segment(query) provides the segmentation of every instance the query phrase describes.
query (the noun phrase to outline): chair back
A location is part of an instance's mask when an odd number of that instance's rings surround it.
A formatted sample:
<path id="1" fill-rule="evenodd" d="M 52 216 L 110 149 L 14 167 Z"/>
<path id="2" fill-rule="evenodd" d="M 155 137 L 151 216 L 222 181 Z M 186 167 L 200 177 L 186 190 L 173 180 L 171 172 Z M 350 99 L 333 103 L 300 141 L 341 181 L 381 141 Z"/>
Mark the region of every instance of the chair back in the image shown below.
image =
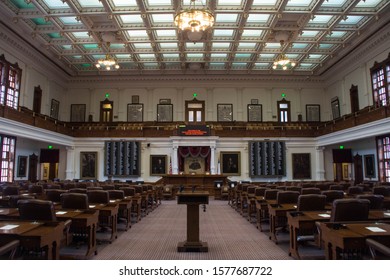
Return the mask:
<path id="1" fill-rule="evenodd" d="M 340 190 L 344 191 L 344 186 L 342 185 L 330 185 L 329 190 Z"/>
<path id="2" fill-rule="evenodd" d="M 41 185 L 30 185 L 28 189 L 28 192 L 32 194 L 43 194 L 43 186 Z"/>
<path id="3" fill-rule="evenodd" d="M 303 188 L 301 191 L 302 196 L 303 195 L 310 194 L 321 194 L 321 192 L 320 188 Z"/>
<path id="4" fill-rule="evenodd" d="M 21 200 L 28 200 L 35 199 L 35 196 L 27 195 L 11 195 L 9 198 L 8 203 L 8 207 L 13 208 L 17 208 L 18 206 L 18 201 Z"/>
<path id="5" fill-rule="evenodd" d="M 71 209 L 88 210 L 89 208 L 89 203 L 87 194 L 79 193 L 68 193 L 70 192 L 61 194 L 61 204 L 62 208 L 67 209 Z"/>
<path id="6" fill-rule="evenodd" d="M 118 189 L 124 191 L 125 196 L 134 196 L 135 194 L 135 189 L 132 187 L 120 187 L 120 189 Z"/>
<path id="7" fill-rule="evenodd" d="M 297 203 L 300 192 L 296 191 L 279 191 L 277 195 L 277 199 L 276 199 L 278 204 L 282 204 Z"/>
<path id="8" fill-rule="evenodd" d="M 287 188 L 286 186 L 286 191 L 296 191 L 300 193 L 301 193 L 302 189 L 302 187 L 298 186 L 288 186 Z"/>
<path id="9" fill-rule="evenodd" d="M 320 211 L 325 209 L 326 200 L 326 196 L 325 195 L 317 194 L 303 194 L 298 197 L 298 203 L 297 210 L 300 211 Z"/>
<path id="10" fill-rule="evenodd" d="M 370 209 L 374 210 L 375 209 L 383 209 L 384 196 L 382 195 L 366 194 L 362 194 L 364 195 L 359 195 L 355 198 L 362 199 L 366 199 L 370 201 Z"/>
<path id="11" fill-rule="evenodd" d="M 264 187 L 257 187 L 255 190 L 255 196 L 264 196 L 265 192 L 268 188 Z"/>
<path id="12" fill-rule="evenodd" d="M 69 189 L 68 192 L 71 193 L 80 193 L 85 194 L 87 193 L 87 189 L 85 188 L 71 188 L 73 189 Z"/>
<path id="13" fill-rule="evenodd" d="M 325 190 L 327 191 L 322 191 L 321 195 L 322 194 L 326 196 L 326 202 L 329 203 L 334 203 L 332 202 L 336 199 L 342 199 L 344 196 L 344 192 L 341 190 Z"/>
<path id="14" fill-rule="evenodd" d="M 61 194 L 66 193 L 67 193 L 67 190 L 57 189 L 48 189 L 45 191 L 46 195 L 46 199 L 53 202 L 61 202 Z"/>
<path id="15" fill-rule="evenodd" d="M 89 203 L 100 203 L 105 204 L 109 202 L 109 195 L 107 191 L 101 190 L 94 190 L 92 191 L 87 191 L 87 195 L 89 200 Z"/>
<path id="16" fill-rule="evenodd" d="M 20 219 L 25 220 L 29 220 L 56 221 L 55 209 L 53 203 L 50 201 L 34 199 L 28 200 L 19 200 L 18 203 L 19 215 Z"/>
<path id="17" fill-rule="evenodd" d="M 350 195 L 354 195 L 363 193 L 363 189 L 364 191 L 363 187 L 357 186 L 352 186 L 347 189 L 347 193 Z"/>
<path id="18" fill-rule="evenodd" d="M 9 185 L 8 186 L 4 186 L 2 191 L 2 195 L 4 196 L 13 195 L 18 195 L 19 193 L 19 188 L 21 187 L 17 186 Z"/>
<path id="19" fill-rule="evenodd" d="M 330 222 L 338 222 L 359 221 L 363 221 L 368 219 L 370 201 L 366 199 L 335 199 L 333 203 L 331 214 Z"/>
<path id="20" fill-rule="evenodd" d="M 373 188 L 373 194 L 377 194 L 382 195 L 385 197 L 390 197 L 390 187 L 388 186 L 376 186 L 374 187 Z"/>
<path id="21" fill-rule="evenodd" d="M 125 195 L 123 190 L 108 190 L 109 198 L 111 200 L 120 199 L 124 199 Z"/>
<path id="22" fill-rule="evenodd" d="M 267 200 L 276 200 L 277 196 L 277 193 L 280 191 L 276 189 L 267 189 L 264 194 L 264 199 Z"/>

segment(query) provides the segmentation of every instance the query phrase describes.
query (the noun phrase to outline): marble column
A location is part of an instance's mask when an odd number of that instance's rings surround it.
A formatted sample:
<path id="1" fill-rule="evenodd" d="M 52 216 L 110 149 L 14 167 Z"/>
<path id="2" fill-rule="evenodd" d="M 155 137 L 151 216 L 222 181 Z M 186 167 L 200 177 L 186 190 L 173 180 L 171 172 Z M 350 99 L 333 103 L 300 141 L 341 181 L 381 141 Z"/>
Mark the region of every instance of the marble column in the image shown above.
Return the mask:
<path id="1" fill-rule="evenodd" d="M 75 161 L 75 151 L 73 146 L 69 146 L 67 147 L 66 148 L 66 171 L 65 169 L 66 176 L 66 180 L 73 180 L 75 175 L 75 169 L 74 171 Z"/>
<path id="2" fill-rule="evenodd" d="M 319 146 L 320 147 L 316 147 L 316 159 L 315 157 L 316 165 L 316 179 L 317 181 L 321 181 L 325 180 L 325 176 L 324 157 L 324 151 L 325 147 Z"/>

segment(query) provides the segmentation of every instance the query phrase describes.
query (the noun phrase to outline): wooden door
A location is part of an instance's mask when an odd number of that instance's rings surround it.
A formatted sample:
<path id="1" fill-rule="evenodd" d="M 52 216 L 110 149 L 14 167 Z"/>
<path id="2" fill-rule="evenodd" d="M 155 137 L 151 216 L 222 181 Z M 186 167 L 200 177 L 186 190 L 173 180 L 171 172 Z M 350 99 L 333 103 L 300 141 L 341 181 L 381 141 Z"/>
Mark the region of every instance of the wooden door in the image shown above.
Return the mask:
<path id="1" fill-rule="evenodd" d="M 28 167 L 29 165 L 28 172 L 28 180 L 31 182 L 36 182 L 37 180 L 37 174 L 38 160 L 38 156 L 34 154 L 33 154 L 29 156 L 29 162 Z"/>
<path id="2" fill-rule="evenodd" d="M 351 113 L 354 113 L 359 111 L 359 101 L 358 90 L 358 86 L 356 86 L 352 85 L 350 89 L 350 95 L 351 109 Z"/>
<path id="3" fill-rule="evenodd" d="M 34 87 L 33 105 L 33 112 L 40 114 L 41 112 L 42 93 L 42 88 L 41 90 L 40 86 L 36 86 L 38 87 Z"/>
<path id="4" fill-rule="evenodd" d="M 354 181 L 355 185 L 360 183 L 363 182 L 363 171 L 362 160 L 362 156 L 358 154 L 356 154 L 353 159 L 354 165 Z"/>

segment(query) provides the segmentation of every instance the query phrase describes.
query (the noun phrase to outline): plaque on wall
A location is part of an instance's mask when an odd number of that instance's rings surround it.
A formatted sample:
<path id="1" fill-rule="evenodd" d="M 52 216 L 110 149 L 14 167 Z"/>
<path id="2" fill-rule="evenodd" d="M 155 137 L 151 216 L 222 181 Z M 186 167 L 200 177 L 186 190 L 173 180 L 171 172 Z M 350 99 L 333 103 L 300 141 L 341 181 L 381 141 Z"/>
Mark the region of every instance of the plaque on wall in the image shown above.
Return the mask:
<path id="1" fill-rule="evenodd" d="M 285 142 L 275 141 L 276 142 L 268 141 L 249 141 L 249 165 L 250 177 L 274 177 L 285 176 L 286 174 L 285 162 L 286 156 Z"/>
<path id="2" fill-rule="evenodd" d="M 130 141 L 106 141 L 105 144 L 105 167 L 104 172 L 106 176 L 140 176 L 140 142 Z"/>

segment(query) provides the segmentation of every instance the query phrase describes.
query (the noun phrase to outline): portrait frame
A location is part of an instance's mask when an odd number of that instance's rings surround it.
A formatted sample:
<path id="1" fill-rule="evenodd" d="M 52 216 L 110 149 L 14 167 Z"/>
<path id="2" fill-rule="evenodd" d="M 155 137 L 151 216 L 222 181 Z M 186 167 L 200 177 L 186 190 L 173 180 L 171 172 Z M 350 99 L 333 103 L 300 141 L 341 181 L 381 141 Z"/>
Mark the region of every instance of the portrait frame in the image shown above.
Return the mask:
<path id="1" fill-rule="evenodd" d="M 369 155 L 364 155 L 364 165 L 365 177 L 370 179 L 376 177 L 375 161 L 375 157 L 374 154 L 367 154 Z"/>
<path id="2" fill-rule="evenodd" d="M 153 176 L 157 176 L 166 175 L 167 173 L 167 155 L 150 155 L 150 175 Z M 159 163 L 160 161 L 161 163 L 161 164 Z"/>
<path id="3" fill-rule="evenodd" d="M 173 105 L 171 104 L 157 104 L 157 122 L 172 122 L 173 120 Z"/>
<path id="4" fill-rule="evenodd" d="M 51 102 L 50 117 L 57 120 L 58 118 L 60 102 L 58 100 L 54 99 L 52 99 Z"/>
<path id="5" fill-rule="evenodd" d="M 17 177 L 26 177 L 27 173 L 27 156 L 18 156 L 18 164 L 17 173 Z"/>
<path id="6" fill-rule="evenodd" d="M 171 99 L 167 98 L 163 98 L 165 99 L 159 99 L 159 104 L 171 104 Z"/>
<path id="7" fill-rule="evenodd" d="M 233 120 L 233 104 L 217 104 L 217 121 L 220 122 L 232 122 Z"/>
<path id="8" fill-rule="evenodd" d="M 318 104 L 307 104 L 306 107 L 306 121 L 309 122 L 320 122 L 320 105 Z"/>
<path id="9" fill-rule="evenodd" d="M 143 104 L 138 104 L 130 103 L 132 104 L 127 104 L 127 121 L 130 122 L 143 122 Z"/>
<path id="10" fill-rule="evenodd" d="M 139 104 L 139 95 L 132 95 L 131 100 L 132 100 L 132 104 Z"/>
<path id="11" fill-rule="evenodd" d="M 293 179 L 310 179 L 312 178 L 311 173 L 311 154 L 309 153 L 293 153 L 292 156 L 292 163 Z"/>
<path id="12" fill-rule="evenodd" d="M 97 173 L 98 153 L 96 152 L 80 152 L 80 178 L 85 180 L 96 179 L 97 179 Z"/>
<path id="13" fill-rule="evenodd" d="M 86 104 L 71 104 L 71 111 L 70 122 L 85 122 L 86 108 Z"/>
<path id="14" fill-rule="evenodd" d="M 338 97 L 334 97 L 333 99 L 332 97 L 331 103 L 332 115 L 333 119 L 336 119 L 340 117 L 340 106 Z"/>
<path id="15" fill-rule="evenodd" d="M 260 104 L 248 104 L 247 107 L 247 114 L 248 122 L 262 122 L 262 105 Z"/>
<path id="16" fill-rule="evenodd" d="M 241 153 L 237 151 L 235 152 L 220 152 L 221 162 L 221 173 L 224 175 L 229 175 L 227 176 L 233 175 L 237 175 L 237 176 L 241 175 L 241 169 L 240 171 L 241 163 Z M 233 167 L 228 167 L 232 165 L 229 163 L 232 163 Z"/>

